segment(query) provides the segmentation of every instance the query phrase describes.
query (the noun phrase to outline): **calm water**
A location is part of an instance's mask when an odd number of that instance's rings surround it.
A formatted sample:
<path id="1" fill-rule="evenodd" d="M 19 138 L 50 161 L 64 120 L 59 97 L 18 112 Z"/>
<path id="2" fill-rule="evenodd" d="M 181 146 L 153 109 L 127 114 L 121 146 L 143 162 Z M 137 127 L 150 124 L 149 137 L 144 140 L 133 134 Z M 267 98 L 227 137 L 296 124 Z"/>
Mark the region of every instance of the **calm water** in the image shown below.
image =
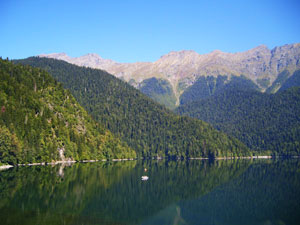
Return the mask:
<path id="1" fill-rule="evenodd" d="M 165 225 L 172 224 L 176 225 L 185 224 L 230 224 L 267 224 L 300 224 L 300 160 L 244 160 L 232 161 L 228 160 L 211 162 L 205 161 L 185 161 L 181 162 L 169 161 L 141 161 L 102 163 L 79 163 L 68 166 L 61 165 L 53 166 L 39 166 L 16 168 L 0 172 L 0 224 L 26 225 L 71 224 L 77 225 L 82 224 L 108 224 L 112 225 L 123 224 L 160 224 Z M 140 180 L 142 175 L 146 175 L 150 178 L 146 181 Z M 144 168 L 149 169 L 145 173 Z"/>

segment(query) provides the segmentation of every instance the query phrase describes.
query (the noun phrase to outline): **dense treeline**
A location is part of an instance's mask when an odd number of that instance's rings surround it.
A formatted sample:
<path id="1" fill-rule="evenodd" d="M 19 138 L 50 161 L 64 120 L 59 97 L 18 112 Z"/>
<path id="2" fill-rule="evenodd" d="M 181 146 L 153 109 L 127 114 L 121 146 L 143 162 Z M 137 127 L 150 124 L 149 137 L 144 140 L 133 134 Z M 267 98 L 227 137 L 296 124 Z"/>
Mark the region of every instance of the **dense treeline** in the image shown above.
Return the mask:
<path id="1" fill-rule="evenodd" d="M 263 150 L 269 150 L 273 151 L 277 154 L 283 155 L 290 154 L 300 154 L 300 88 L 294 88 L 274 94 L 266 94 L 254 91 L 229 90 L 207 99 L 192 102 L 176 109 L 179 114 L 186 115 L 203 120 L 211 124 L 216 128 L 236 137 L 252 149 Z"/>
<path id="2" fill-rule="evenodd" d="M 300 70 L 298 70 L 294 72 L 292 76 L 287 79 L 282 85 L 278 91 L 283 91 L 288 89 L 292 87 L 295 87 L 300 86 Z"/>
<path id="3" fill-rule="evenodd" d="M 278 75 L 276 79 L 272 84 L 271 86 L 266 89 L 266 93 L 276 93 L 280 88 L 288 79 L 290 76 L 290 72 L 287 70 L 285 70 L 278 74 Z"/>
<path id="4" fill-rule="evenodd" d="M 206 123 L 198 120 L 176 115 L 169 111 L 126 83 L 103 71 L 89 68 L 80 67 L 58 60 L 35 57 L 16 61 L 16 63 L 30 64 L 35 67 L 44 68 L 67 88 L 71 91 L 74 96 L 83 107 L 99 122 L 127 142 L 129 146 L 136 150 L 139 155 L 145 157 L 152 156 L 201 157 L 232 156 L 247 155 L 250 153 L 245 145 L 233 138 L 229 137 L 223 133 L 216 130 Z"/>
<path id="5" fill-rule="evenodd" d="M 165 106 L 170 109 L 174 109 L 176 106 L 176 98 L 174 94 L 173 89 L 171 85 L 167 80 L 159 79 L 153 77 L 145 80 L 140 84 L 138 85 L 138 89 L 143 93 L 151 98 L 157 102 Z"/>
<path id="6" fill-rule="evenodd" d="M 68 90 L 63 89 L 62 85 L 55 80 L 45 71 L 27 66 L 15 65 L 8 61 L 0 59 L 0 66 L 0 162 L 10 164 L 40 162 L 49 162 L 66 158 L 76 160 L 109 158 L 114 157 L 135 157 L 135 152 L 117 139 L 107 130 L 96 123 L 78 103 Z"/>
<path id="7" fill-rule="evenodd" d="M 259 87 L 252 81 L 248 79 L 244 76 L 231 76 L 230 78 L 227 76 L 222 76 L 220 75 L 216 77 L 212 76 L 206 77 L 202 76 L 197 79 L 195 83 L 186 89 L 180 97 L 180 106 L 191 102 L 196 101 L 207 98 L 214 95 L 219 94 L 225 91 L 230 90 L 259 90 Z"/>

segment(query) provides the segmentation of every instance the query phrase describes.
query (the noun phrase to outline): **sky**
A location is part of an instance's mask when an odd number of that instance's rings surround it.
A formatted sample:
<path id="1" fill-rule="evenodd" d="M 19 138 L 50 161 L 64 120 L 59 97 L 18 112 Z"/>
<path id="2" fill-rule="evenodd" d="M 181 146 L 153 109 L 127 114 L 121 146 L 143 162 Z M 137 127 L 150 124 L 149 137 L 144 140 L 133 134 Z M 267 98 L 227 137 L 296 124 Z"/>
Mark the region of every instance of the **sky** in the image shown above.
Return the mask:
<path id="1" fill-rule="evenodd" d="M 205 54 L 217 49 L 226 52 L 242 52 L 263 44 L 271 49 L 277 46 L 300 42 L 300 0 L 177 0 L 67 0 L 0 0 L 0 54 L 1 58 L 18 59 L 43 54 L 64 52 L 73 58 L 90 53 L 96 53 L 102 57 L 120 62 L 154 61 L 171 51 L 193 50 L 201 54 Z"/>

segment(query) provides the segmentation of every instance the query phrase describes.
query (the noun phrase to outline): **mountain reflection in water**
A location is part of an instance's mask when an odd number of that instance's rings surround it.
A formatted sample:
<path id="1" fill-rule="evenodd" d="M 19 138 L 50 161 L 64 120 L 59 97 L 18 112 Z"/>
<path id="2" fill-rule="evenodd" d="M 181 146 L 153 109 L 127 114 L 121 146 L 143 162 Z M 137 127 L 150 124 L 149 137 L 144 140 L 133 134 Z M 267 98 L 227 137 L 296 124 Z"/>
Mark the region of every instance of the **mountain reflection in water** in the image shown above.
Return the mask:
<path id="1" fill-rule="evenodd" d="M 129 224 L 192 224 L 298 224 L 300 220 L 299 214 L 300 210 L 300 160 L 221 160 L 212 162 L 206 161 L 152 161 L 77 163 L 72 165 L 38 166 L 14 168 L 0 172 L 0 218 L 1 224 L 41 224 L 45 225 L 50 224 Z M 146 182 L 141 180 L 142 175 L 150 177 Z"/>

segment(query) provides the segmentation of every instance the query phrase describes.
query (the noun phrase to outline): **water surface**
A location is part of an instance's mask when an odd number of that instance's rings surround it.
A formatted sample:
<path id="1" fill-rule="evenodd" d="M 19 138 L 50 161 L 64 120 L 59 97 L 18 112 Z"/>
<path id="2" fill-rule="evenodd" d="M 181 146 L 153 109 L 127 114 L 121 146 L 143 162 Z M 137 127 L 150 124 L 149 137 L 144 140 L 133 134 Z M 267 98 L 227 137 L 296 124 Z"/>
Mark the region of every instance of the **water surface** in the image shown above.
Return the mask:
<path id="1" fill-rule="evenodd" d="M 263 160 L 223 160 L 211 162 L 207 161 L 148 161 L 77 163 L 70 166 L 65 165 L 21 167 L 0 172 L 0 218 L 1 224 L 31 224 L 71 224 L 77 225 L 102 224 L 156 224 L 160 225 L 177 224 L 273 224 L 300 224 L 300 160 Z M 140 180 L 143 175 L 150 177 L 147 181 Z"/>

